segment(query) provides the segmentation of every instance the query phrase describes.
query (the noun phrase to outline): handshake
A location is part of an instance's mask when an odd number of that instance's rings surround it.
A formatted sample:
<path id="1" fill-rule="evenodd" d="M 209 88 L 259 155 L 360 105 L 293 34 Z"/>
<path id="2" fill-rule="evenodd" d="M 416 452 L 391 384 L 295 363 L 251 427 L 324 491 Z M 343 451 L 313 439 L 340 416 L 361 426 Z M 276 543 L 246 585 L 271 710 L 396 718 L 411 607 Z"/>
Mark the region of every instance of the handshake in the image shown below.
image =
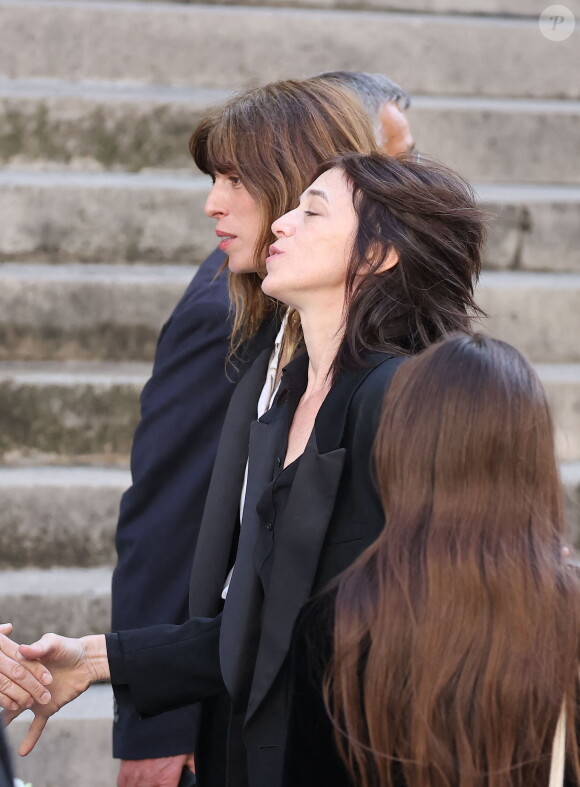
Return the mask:
<path id="1" fill-rule="evenodd" d="M 49 718 L 61 708 L 84 692 L 93 683 L 110 679 L 110 674 L 104 635 L 90 635 L 77 639 L 69 638 L 50 633 L 31 645 L 19 645 L 7 636 L 12 633 L 12 624 L 0 624 L 0 707 L 4 708 L 3 719 L 6 726 L 26 709 L 32 710 L 34 718 L 19 749 L 19 754 L 24 757 L 33 749 L 40 737 Z"/>

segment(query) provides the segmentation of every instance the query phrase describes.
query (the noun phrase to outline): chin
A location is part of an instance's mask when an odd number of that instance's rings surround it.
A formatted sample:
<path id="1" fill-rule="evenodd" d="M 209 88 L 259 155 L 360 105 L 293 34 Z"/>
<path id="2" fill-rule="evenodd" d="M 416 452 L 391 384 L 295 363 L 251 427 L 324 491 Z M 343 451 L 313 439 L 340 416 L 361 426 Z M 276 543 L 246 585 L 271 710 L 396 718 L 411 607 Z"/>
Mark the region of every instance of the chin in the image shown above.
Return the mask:
<path id="1" fill-rule="evenodd" d="M 243 263 L 238 262 L 230 257 L 229 256 L 227 265 L 229 270 L 232 274 L 236 274 L 249 273 L 253 272 L 253 268 L 251 268 L 247 262 Z"/>
<path id="2" fill-rule="evenodd" d="M 271 273 L 268 273 L 261 283 L 262 291 L 268 296 L 284 302 L 284 287 L 280 287 L 275 278 Z"/>

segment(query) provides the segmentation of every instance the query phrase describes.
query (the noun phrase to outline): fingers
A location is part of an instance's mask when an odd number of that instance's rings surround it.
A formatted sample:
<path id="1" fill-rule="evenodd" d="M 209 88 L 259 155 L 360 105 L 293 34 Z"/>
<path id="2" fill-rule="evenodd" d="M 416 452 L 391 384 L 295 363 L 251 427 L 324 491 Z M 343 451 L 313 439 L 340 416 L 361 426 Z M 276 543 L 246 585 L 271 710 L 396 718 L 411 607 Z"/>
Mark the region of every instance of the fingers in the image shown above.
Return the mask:
<path id="1" fill-rule="evenodd" d="M 12 711 L 3 711 L 1 715 L 2 722 L 4 726 L 8 726 L 12 721 L 22 713 L 24 709 L 19 709 Z"/>
<path id="2" fill-rule="evenodd" d="M 24 757 L 31 752 L 39 739 L 47 723 L 47 717 L 36 715 L 29 728 L 25 738 L 18 750 L 19 755 Z"/>
<path id="3" fill-rule="evenodd" d="M 0 624 L 0 634 L 2 634 L 7 636 L 11 634 L 13 629 L 13 625 L 10 623 L 2 623 L 4 624 Z"/>
<path id="4" fill-rule="evenodd" d="M 20 645 L 18 648 L 19 653 L 26 659 L 34 661 L 44 658 L 52 654 L 53 646 L 52 637 L 53 635 L 48 634 L 43 636 L 40 640 L 30 645 Z"/>
<path id="5" fill-rule="evenodd" d="M 50 694 L 46 688 L 46 683 L 51 681 L 50 673 L 39 662 L 30 662 L 23 659 L 18 650 L 18 645 L 4 635 L 0 633 L 0 705 L 9 710 L 30 707 L 35 701 L 44 704 L 50 701 Z"/>

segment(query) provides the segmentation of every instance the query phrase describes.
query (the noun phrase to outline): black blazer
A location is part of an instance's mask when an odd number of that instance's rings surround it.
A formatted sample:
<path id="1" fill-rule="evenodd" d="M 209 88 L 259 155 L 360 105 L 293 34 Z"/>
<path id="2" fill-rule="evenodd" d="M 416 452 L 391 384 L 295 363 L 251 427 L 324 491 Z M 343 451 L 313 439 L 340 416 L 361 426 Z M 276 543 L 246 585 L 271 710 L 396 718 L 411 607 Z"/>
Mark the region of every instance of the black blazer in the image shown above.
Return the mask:
<path id="1" fill-rule="evenodd" d="M 231 327 L 226 273 L 217 275 L 227 257 L 217 249 L 201 266 L 163 328 L 158 341 L 152 375 L 141 395 L 141 418 L 134 437 L 131 458 L 132 485 L 122 497 L 116 537 L 118 560 L 112 582 L 112 630 L 129 629 L 164 623 L 180 624 L 188 619 L 188 590 L 194 551 L 222 426 L 230 399 L 240 374 L 262 349 L 273 342 L 274 333 L 267 325 L 247 349 L 248 357 L 235 368 L 225 366 Z M 196 710 L 192 708 L 177 709 L 159 718 L 141 720 L 131 706 L 118 706 L 113 732 L 113 755 L 126 760 L 168 756 L 192 751 L 194 746 Z"/>
<path id="2" fill-rule="evenodd" d="M 248 784 L 252 787 L 276 787 L 281 781 L 287 717 L 287 659 L 294 622 L 306 601 L 346 567 L 376 538 L 383 525 L 383 514 L 371 471 L 372 450 L 382 401 L 393 374 L 403 359 L 380 353 L 367 355 L 367 366 L 341 375 L 331 390 L 317 415 L 314 431 L 300 463 L 285 514 L 293 526 L 283 528 L 262 613 L 260 643 L 255 666 L 245 658 L 249 632 L 260 623 L 253 614 L 256 589 L 259 581 L 253 554 L 259 529 L 267 524 L 260 521 L 255 504 L 271 477 L 278 435 L 267 417 L 252 422 L 270 354 L 266 349 L 238 385 L 226 417 L 197 546 L 190 590 L 191 611 L 196 617 L 180 628 L 164 627 L 120 634 L 126 680 L 133 702 L 142 714 L 156 713 L 218 692 L 220 675 L 232 701 L 234 719 L 243 717 L 243 735 L 247 759 Z M 222 613 L 221 591 L 232 559 L 232 543 L 236 541 L 240 489 L 249 448 L 250 473 L 234 574 Z M 227 785 L 245 784 L 245 776 L 234 763 L 228 777 Z"/>

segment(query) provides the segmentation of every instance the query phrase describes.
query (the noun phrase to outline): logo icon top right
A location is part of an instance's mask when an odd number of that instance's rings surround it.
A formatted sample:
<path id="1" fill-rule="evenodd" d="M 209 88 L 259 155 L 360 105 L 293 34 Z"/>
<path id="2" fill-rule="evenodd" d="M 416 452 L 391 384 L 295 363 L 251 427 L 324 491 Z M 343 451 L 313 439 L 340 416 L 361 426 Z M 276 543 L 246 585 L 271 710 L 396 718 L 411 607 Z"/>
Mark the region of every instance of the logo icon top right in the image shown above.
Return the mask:
<path id="1" fill-rule="evenodd" d="M 575 29 L 575 19 L 574 15 L 570 9 L 563 5 L 551 5 L 544 9 L 539 18 L 539 28 L 542 34 L 546 39 L 557 42 L 566 40 L 572 35 Z"/>

